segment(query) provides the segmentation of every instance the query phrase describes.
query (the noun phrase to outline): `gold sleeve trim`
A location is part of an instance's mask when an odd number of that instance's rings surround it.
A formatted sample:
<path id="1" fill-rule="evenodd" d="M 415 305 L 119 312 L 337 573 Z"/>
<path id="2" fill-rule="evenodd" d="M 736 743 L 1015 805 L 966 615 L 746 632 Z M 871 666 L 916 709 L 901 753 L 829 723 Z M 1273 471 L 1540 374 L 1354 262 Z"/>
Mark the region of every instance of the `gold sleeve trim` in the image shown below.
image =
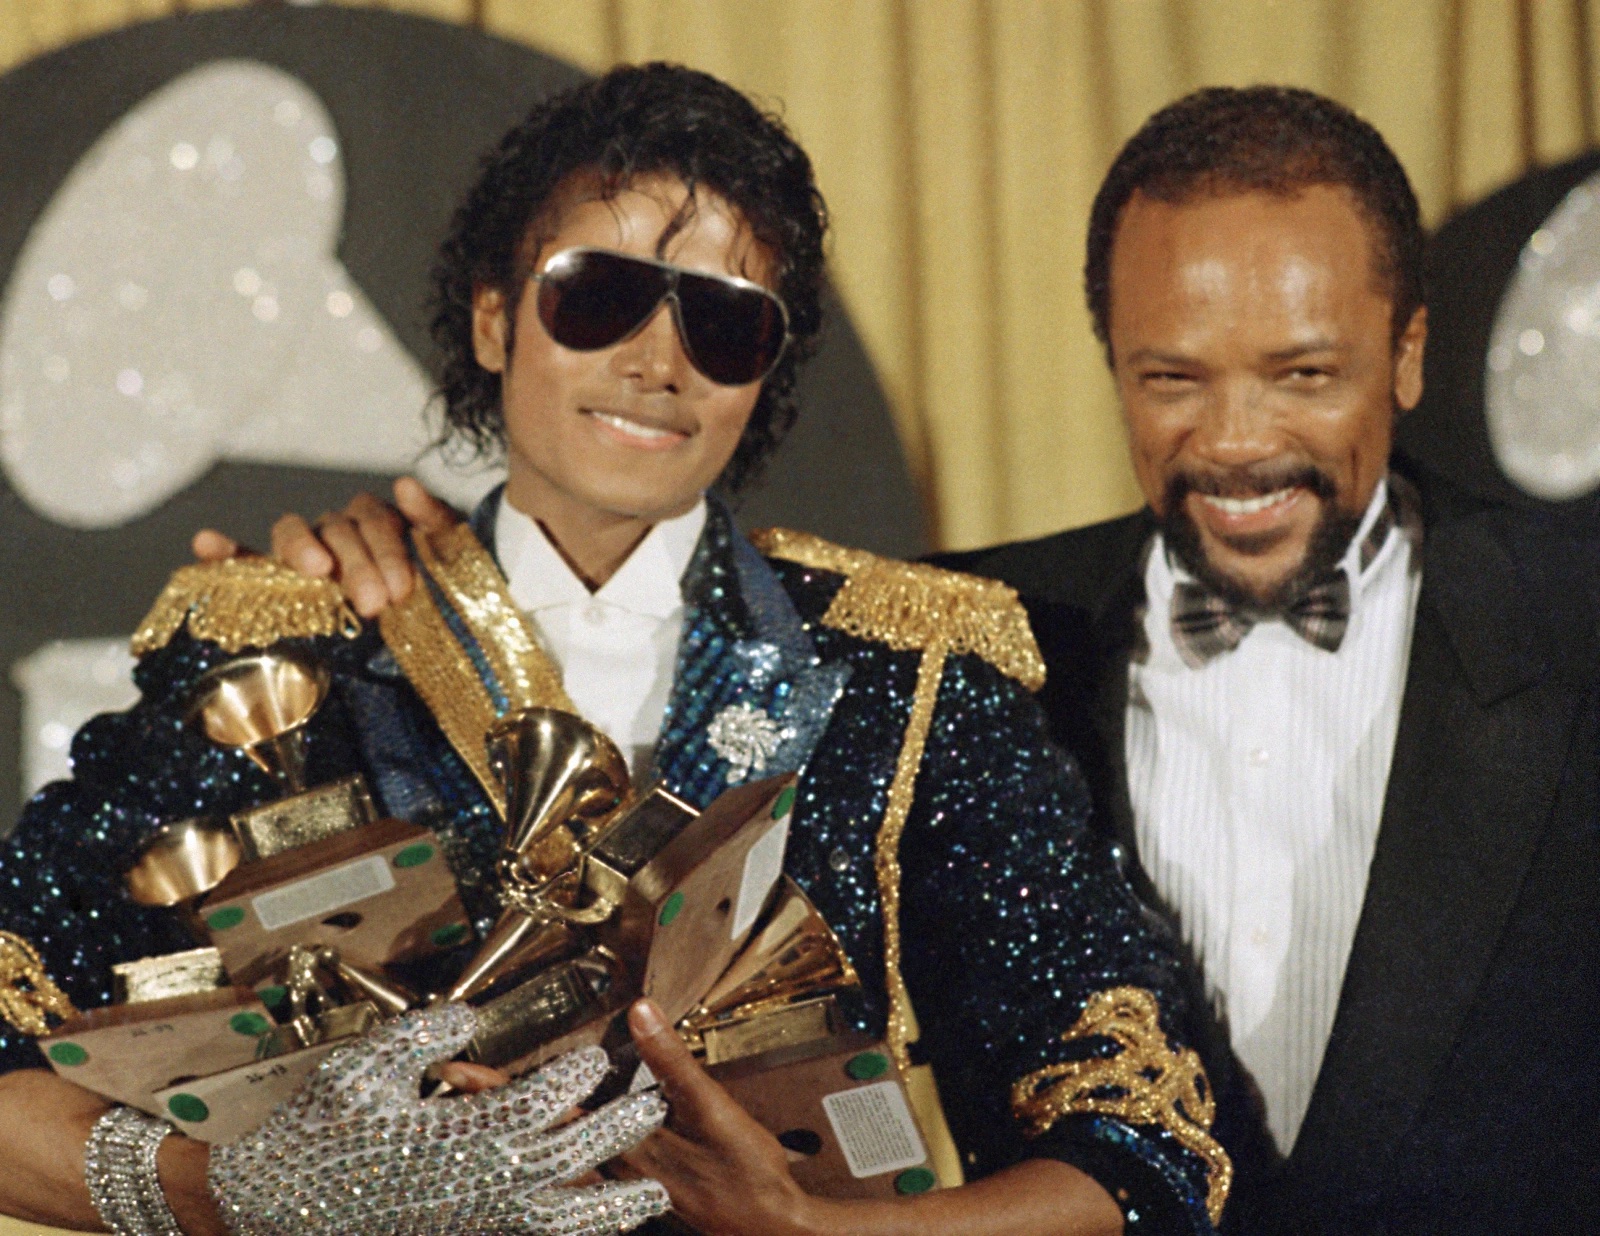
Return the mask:
<path id="1" fill-rule="evenodd" d="M 529 624 L 512 599 L 502 573 L 467 524 L 461 524 L 441 534 L 413 533 L 419 564 L 475 641 L 512 710 L 542 705 L 576 712 L 564 689 L 558 669 L 538 643 Z M 384 611 L 378 622 L 384 641 L 457 752 L 468 765 L 499 813 L 505 814 L 504 792 L 490 768 L 483 736 L 501 714 L 467 652 L 447 622 L 428 587 L 419 584 L 405 601 Z"/>
<path id="2" fill-rule="evenodd" d="M 35 1037 L 47 1034 L 51 1030 L 45 1016 L 51 1015 L 64 1020 L 77 1012 L 68 998 L 50 978 L 38 953 L 28 941 L 12 933 L 0 931 L 0 1017 L 24 1034 Z"/>
<path id="3" fill-rule="evenodd" d="M 1110 1057 L 1096 1056 L 1045 1067 L 1018 1080 L 1012 1088 L 1012 1110 L 1032 1137 L 1043 1133 L 1064 1115 L 1085 1113 L 1111 1116 L 1136 1125 L 1158 1125 L 1206 1163 L 1208 1179 L 1207 1209 L 1214 1225 L 1219 1222 L 1232 1183 L 1232 1163 L 1209 1131 L 1215 1116 L 1215 1104 L 1198 1055 L 1191 1049 L 1173 1050 L 1159 1025 L 1159 1006 L 1149 990 L 1122 986 L 1093 994 L 1074 1026 L 1061 1036 L 1064 1043 L 1103 1038 L 1120 1049 Z"/>
<path id="4" fill-rule="evenodd" d="M 230 654 L 248 647 L 266 647 L 283 639 L 341 634 L 352 638 L 360 629 L 360 621 L 345 601 L 338 585 L 327 579 L 311 579 L 266 557 L 247 557 L 182 567 L 175 572 L 134 635 L 130 646 L 137 657 L 165 646 L 186 623 L 193 637 L 213 641 Z"/>
<path id="5" fill-rule="evenodd" d="M 822 619 L 825 625 L 901 650 L 924 649 L 941 642 L 949 654 L 975 654 L 1031 690 L 1038 690 L 1045 680 L 1045 666 L 1016 591 L 1001 583 L 920 564 L 901 562 L 833 544 L 810 534 L 784 529 L 766 529 L 751 535 L 755 546 L 769 556 L 844 575 L 847 579 Z"/>

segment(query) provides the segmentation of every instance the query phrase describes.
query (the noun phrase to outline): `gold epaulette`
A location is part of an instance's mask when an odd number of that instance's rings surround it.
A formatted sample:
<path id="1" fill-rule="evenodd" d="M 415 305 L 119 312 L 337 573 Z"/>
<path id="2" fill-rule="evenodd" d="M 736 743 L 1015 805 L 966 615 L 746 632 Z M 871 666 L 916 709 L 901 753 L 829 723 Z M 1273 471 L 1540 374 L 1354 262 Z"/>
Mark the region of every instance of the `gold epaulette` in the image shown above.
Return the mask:
<path id="1" fill-rule="evenodd" d="M 134 635 L 130 646 L 137 657 L 165 646 L 186 625 L 195 638 L 213 641 L 230 654 L 248 647 L 267 647 L 283 639 L 340 634 L 352 638 L 360 629 L 360 621 L 347 604 L 338 585 L 330 580 L 309 578 L 270 559 L 252 556 L 186 566 L 175 572 Z"/>
<path id="2" fill-rule="evenodd" d="M 1040 1135 L 1064 1116 L 1075 1114 L 1107 1115 L 1130 1124 L 1160 1127 L 1206 1164 L 1208 1176 L 1207 1208 L 1213 1224 L 1218 1223 L 1232 1183 L 1233 1168 L 1228 1156 L 1210 1132 L 1216 1106 L 1198 1056 L 1192 1049 L 1173 1050 L 1159 1024 L 1159 1006 L 1153 994 L 1143 988 L 1117 987 L 1091 995 L 1078 1021 L 1060 1037 L 1067 1043 L 1103 1040 L 1119 1049 L 1111 1056 L 1096 1055 L 1046 1067 L 1017 1080 L 1012 1089 L 1012 1110 L 1030 1135 Z"/>
<path id="3" fill-rule="evenodd" d="M 1044 685 L 1045 667 L 1023 607 L 1013 589 L 1001 583 L 921 564 L 902 562 L 833 544 L 810 534 L 780 528 L 757 531 L 750 539 L 763 554 L 847 577 L 822 620 L 827 626 L 901 650 L 921 650 L 938 643 L 952 654 L 973 653 L 1032 691 Z"/>

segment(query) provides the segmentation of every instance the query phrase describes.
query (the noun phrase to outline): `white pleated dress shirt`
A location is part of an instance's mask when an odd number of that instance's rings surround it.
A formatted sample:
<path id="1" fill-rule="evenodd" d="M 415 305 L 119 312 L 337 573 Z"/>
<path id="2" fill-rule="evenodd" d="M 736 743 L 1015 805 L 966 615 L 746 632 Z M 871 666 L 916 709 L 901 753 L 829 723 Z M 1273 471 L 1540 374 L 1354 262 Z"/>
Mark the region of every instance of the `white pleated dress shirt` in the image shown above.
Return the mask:
<path id="1" fill-rule="evenodd" d="M 1203 967 L 1208 993 L 1228 1022 L 1232 1045 L 1263 1094 L 1271 1134 L 1285 1155 L 1293 1148 L 1328 1041 L 1374 852 L 1397 727 L 1420 578 L 1419 528 L 1397 526 L 1364 572 L 1359 569 L 1359 545 L 1388 500 L 1387 482 L 1381 483 L 1342 564 L 1352 583 L 1350 623 L 1337 653 L 1315 648 L 1280 620 L 1259 623 L 1235 647 L 1194 670 L 1181 660 L 1170 633 L 1173 584 L 1184 576 L 1157 535 L 1145 569 L 1147 658 L 1130 666 L 1126 740 L 1129 785 L 1141 862 L 1161 895 L 1178 916 L 1184 937 Z"/>
<path id="2" fill-rule="evenodd" d="M 618 744 L 636 777 L 649 767 L 672 686 L 684 612 L 681 584 L 706 521 L 704 500 L 687 513 L 655 525 L 607 582 L 592 594 L 549 540 L 538 523 L 502 499 L 495 526 L 495 547 L 516 605 L 528 616 L 542 646 L 561 671 L 564 687 L 580 714 Z"/>

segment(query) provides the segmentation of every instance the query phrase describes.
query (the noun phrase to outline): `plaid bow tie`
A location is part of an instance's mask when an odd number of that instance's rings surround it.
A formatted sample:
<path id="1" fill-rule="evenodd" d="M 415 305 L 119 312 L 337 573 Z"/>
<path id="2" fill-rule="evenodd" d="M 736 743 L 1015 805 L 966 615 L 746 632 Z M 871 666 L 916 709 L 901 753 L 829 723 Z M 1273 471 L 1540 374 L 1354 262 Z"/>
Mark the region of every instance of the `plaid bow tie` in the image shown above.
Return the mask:
<path id="1" fill-rule="evenodd" d="M 1310 643 L 1329 652 L 1338 651 L 1349 623 L 1350 585 L 1347 575 L 1340 570 L 1310 588 L 1280 613 L 1270 615 L 1233 606 L 1198 583 L 1179 580 L 1174 589 L 1171 617 L 1172 638 L 1183 661 L 1196 670 L 1214 657 L 1236 647 L 1260 619 L 1277 616 Z"/>
<path id="2" fill-rule="evenodd" d="M 1278 616 L 1310 644 L 1334 653 L 1341 645 L 1350 620 L 1351 581 L 1343 569 L 1325 576 L 1280 613 L 1267 613 L 1236 607 L 1195 582 L 1180 580 L 1174 587 L 1170 632 L 1180 656 L 1189 667 L 1197 669 L 1219 654 L 1235 649 L 1258 621 Z M 1389 476 L 1389 499 L 1363 538 L 1359 549 L 1357 570 L 1365 573 L 1400 520 L 1400 506 L 1413 510 L 1416 504 L 1408 484 L 1397 476 Z"/>

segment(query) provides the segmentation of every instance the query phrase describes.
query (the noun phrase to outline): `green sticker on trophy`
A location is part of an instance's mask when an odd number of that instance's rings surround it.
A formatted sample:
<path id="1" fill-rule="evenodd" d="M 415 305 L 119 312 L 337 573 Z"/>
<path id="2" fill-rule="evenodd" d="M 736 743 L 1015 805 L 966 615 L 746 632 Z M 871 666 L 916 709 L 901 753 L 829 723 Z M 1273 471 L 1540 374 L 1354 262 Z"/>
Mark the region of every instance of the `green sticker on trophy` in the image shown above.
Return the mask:
<path id="1" fill-rule="evenodd" d="M 89 1058 L 87 1051 L 77 1043 L 69 1042 L 61 1042 L 49 1046 L 47 1054 L 52 1063 L 65 1067 L 76 1067 L 85 1064 Z"/>
<path id="2" fill-rule="evenodd" d="M 206 924 L 212 931 L 224 931 L 238 926 L 245 921 L 245 912 L 243 908 L 238 906 L 227 906 L 213 912 L 205 918 Z"/>
<path id="3" fill-rule="evenodd" d="M 190 1123 L 202 1123 L 210 1117 L 210 1111 L 206 1103 L 197 1096 L 185 1092 L 170 1097 L 167 1104 L 170 1114 L 177 1119 Z"/>

